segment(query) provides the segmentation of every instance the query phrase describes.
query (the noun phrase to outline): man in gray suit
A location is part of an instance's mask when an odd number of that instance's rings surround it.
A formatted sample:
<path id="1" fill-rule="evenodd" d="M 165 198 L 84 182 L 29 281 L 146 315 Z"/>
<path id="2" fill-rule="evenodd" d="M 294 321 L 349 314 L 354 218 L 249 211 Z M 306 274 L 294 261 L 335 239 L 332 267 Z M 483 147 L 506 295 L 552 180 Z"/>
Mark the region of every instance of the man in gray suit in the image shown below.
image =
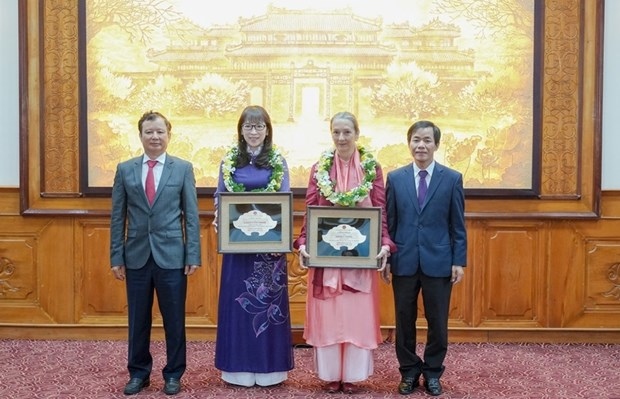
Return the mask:
<path id="1" fill-rule="evenodd" d="M 200 232 L 197 197 L 193 167 L 191 163 L 166 153 L 171 134 L 171 124 L 161 113 L 151 111 L 144 114 L 138 122 L 139 135 L 144 149 L 143 155 L 121 163 L 117 166 L 112 195 L 110 260 L 115 278 L 126 281 L 128 308 L 128 368 L 130 377 L 123 394 L 132 395 L 149 386 L 153 360 L 150 351 L 153 299 L 156 292 L 165 332 L 167 362 L 162 372 L 164 380 L 164 394 L 173 395 L 181 390 L 180 380 L 186 368 L 185 306 L 187 287 L 187 276 L 193 274 L 201 262 Z"/>
<path id="2" fill-rule="evenodd" d="M 392 253 L 390 263 L 395 304 L 396 339 L 395 346 L 401 377 L 398 392 L 404 395 L 412 393 L 419 384 L 419 377 L 423 374 L 426 391 L 433 396 L 441 395 L 442 387 L 439 380 L 444 370 L 443 362 L 447 352 L 449 307 L 452 286 L 463 278 L 467 255 L 467 242 L 464 215 L 464 200 L 463 179 L 460 173 L 436 162 L 433 156 L 440 143 L 441 132 L 439 128 L 430 121 L 418 121 L 408 129 L 407 140 L 414 162 L 388 173 L 386 185 L 386 203 L 389 233 L 398 250 Z M 427 340 L 422 360 L 416 353 L 416 335 L 417 303 L 420 291 L 422 291 L 424 312 L 428 325 Z M 385 276 L 389 282 L 389 274 Z"/>

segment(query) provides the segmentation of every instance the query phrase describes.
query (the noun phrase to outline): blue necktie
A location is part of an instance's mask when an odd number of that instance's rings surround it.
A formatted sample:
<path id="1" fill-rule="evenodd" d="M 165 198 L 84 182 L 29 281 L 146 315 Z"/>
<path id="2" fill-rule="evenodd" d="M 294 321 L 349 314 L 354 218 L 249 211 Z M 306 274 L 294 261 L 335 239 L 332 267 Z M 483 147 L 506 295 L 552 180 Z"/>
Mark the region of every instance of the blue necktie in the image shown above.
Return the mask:
<path id="1" fill-rule="evenodd" d="M 419 173 L 419 179 L 420 177 L 418 188 L 418 202 L 421 208 L 424 203 L 427 192 L 427 186 L 426 177 L 429 173 L 425 170 L 420 170 Z"/>

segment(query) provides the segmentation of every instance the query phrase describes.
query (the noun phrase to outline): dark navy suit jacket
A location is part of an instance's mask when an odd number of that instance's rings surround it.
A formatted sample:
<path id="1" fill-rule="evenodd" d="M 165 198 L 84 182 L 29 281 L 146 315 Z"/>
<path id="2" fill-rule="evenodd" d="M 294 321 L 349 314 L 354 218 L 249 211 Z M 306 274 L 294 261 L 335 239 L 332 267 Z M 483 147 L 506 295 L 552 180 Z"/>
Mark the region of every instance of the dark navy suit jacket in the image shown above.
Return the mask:
<path id="1" fill-rule="evenodd" d="M 388 173 L 386 185 L 386 204 L 389 234 L 399 250 L 390 255 L 391 273 L 398 276 L 412 276 L 420 268 L 425 275 L 433 277 L 450 277 L 452 265 L 465 266 L 467 255 L 467 241 L 464 216 L 464 195 L 462 174 L 436 162 L 425 201 L 421 208 L 418 204 L 414 172 L 412 163 Z"/>

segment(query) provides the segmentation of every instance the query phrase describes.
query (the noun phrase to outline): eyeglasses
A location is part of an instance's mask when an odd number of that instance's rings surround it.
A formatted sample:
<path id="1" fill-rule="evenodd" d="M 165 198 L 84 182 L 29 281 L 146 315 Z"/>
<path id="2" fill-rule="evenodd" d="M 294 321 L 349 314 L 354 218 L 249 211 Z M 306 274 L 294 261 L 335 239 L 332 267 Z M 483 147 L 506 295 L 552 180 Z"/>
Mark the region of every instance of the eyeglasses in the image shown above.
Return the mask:
<path id="1" fill-rule="evenodd" d="M 257 132 L 261 132 L 265 130 L 266 129 L 266 125 L 263 123 L 261 123 L 255 124 L 246 123 L 242 125 L 242 129 L 247 132 L 251 131 L 254 128 Z"/>

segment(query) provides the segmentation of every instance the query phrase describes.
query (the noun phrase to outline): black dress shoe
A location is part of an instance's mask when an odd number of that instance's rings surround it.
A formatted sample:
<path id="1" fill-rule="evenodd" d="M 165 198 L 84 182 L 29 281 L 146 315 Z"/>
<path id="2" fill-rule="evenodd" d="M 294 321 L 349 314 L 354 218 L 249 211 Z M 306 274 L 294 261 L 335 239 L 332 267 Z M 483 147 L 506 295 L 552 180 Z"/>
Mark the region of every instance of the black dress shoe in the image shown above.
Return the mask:
<path id="1" fill-rule="evenodd" d="M 179 379 L 173 378 L 168 378 L 165 382 L 163 390 L 164 393 L 168 395 L 175 395 L 179 393 L 181 389 L 181 384 Z"/>
<path id="2" fill-rule="evenodd" d="M 398 392 L 403 395 L 407 395 L 412 393 L 419 385 L 419 377 L 403 377 L 398 387 Z"/>
<path id="3" fill-rule="evenodd" d="M 429 379 L 425 379 L 425 383 L 424 383 L 427 393 L 428 393 L 433 396 L 437 396 L 441 394 L 442 392 L 442 387 L 439 378 L 427 378 Z"/>
<path id="4" fill-rule="evenodd" d="M 128 383 L 126 385 L 123 392 L 126 395 L 134 395 L 138 393 L 144 388 L 149 386 L 150 382 L 148 378 L 147 379 L 135 378 L 135 377 L 130 379 Z"/>

